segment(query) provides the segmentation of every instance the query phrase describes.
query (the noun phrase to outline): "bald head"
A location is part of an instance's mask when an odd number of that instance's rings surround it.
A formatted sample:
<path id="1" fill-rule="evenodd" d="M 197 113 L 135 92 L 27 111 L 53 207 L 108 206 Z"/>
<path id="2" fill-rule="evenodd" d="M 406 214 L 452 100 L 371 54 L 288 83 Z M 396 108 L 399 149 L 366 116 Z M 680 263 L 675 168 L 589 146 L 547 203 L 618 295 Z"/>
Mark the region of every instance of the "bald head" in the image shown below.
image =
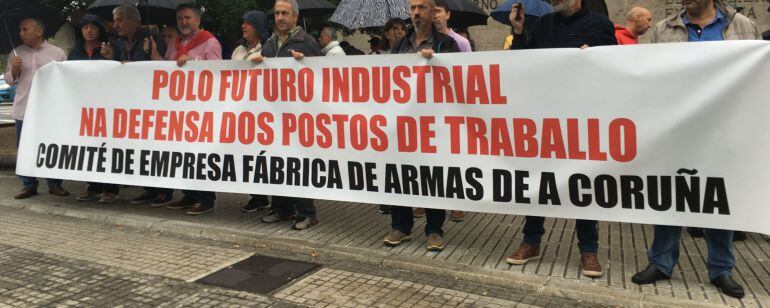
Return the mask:
<path id="1" fill-rule="evenodd" d="M 627 13 L 626 24 L 626 28 L 638 36 L 640 36 L 647 32 L 651 28 L 652 24 L 652 16 L 651 12 L 647 9 L 642 7 L 634 7 Z"/>

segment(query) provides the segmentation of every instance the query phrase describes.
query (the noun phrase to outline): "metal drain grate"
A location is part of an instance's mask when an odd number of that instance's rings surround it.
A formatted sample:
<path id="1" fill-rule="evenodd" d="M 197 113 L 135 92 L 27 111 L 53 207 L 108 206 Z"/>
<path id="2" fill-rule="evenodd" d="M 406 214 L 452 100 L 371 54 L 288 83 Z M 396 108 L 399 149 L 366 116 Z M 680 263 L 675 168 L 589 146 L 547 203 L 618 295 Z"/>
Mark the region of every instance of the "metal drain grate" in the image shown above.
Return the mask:
<path id="1" fill-rule="evenodd" d="M 266 294 L 321 266 L 317 264 L 264 256 L 255 255 L 246 259 L 198 280 L 195 282 L 248 292 Z"/>

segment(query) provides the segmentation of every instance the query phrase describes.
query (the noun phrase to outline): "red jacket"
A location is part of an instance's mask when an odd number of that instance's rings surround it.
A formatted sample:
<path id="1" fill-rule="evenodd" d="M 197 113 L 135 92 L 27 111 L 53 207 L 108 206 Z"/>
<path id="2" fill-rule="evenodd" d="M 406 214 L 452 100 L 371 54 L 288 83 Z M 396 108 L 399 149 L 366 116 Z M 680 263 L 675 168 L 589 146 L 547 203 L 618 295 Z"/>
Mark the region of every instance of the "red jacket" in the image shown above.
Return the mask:
<path id="1" fill-rule="evenodd" d="M 638 37 L 634 34 L 624 27 L 616 25 L 615 26 L 615 34 L 618 45 L 629 45 L 638 44 Z"/>

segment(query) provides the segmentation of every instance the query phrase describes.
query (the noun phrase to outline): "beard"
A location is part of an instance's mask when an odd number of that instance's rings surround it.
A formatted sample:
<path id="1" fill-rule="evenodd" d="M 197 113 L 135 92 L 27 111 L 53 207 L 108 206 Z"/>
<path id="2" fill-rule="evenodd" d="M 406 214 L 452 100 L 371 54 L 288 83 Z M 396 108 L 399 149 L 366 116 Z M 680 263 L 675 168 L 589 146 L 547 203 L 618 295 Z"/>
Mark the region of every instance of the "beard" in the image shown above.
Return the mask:
<path id="1" fill-rule="evenodd" d="M 563 0 L 555 4 L 553 4 L 553 8 L 554 12 L 558 13 L 566 11 L 569 8 L 575 5 L 576 2 L 582 0 Z"/>

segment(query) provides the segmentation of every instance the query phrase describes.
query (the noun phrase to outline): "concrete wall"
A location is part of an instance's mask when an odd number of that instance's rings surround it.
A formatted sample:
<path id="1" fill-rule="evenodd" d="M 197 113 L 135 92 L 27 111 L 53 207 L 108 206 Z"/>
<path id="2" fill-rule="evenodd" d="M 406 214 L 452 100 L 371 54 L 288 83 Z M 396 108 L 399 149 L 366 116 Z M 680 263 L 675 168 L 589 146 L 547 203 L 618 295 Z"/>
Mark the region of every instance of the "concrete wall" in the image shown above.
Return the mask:
<path id="1" fill-rule="evenodd" d="M 633 6 L 642 6 L 650 9 L 656 22 L 681 10 L 681 0 L 606 0 L 613 23 L 624 24 L 626 12 Z M 497 50 L 502 48 L 505 37 L 509 34 L 510 28 L 495 21 L 490 18 L 487 26 L 478 26 L 470 28 L 471 35 L 475 42 L 478 50 Z M 768 10 L 770 0 L 730 0 L 726 2 L 743 8 L 742 13 L 752 19 L 759 27 L 762 32 L 770 30 L 770 14 Z M 369 52 L 368 35 L 358 33 L 344 38 L 360 49 Z M 500 3 L 505 0 L 472 0 L 488 13 Z M 639 39 L 645 43 L 649 38 L 645 35 Z"/>

